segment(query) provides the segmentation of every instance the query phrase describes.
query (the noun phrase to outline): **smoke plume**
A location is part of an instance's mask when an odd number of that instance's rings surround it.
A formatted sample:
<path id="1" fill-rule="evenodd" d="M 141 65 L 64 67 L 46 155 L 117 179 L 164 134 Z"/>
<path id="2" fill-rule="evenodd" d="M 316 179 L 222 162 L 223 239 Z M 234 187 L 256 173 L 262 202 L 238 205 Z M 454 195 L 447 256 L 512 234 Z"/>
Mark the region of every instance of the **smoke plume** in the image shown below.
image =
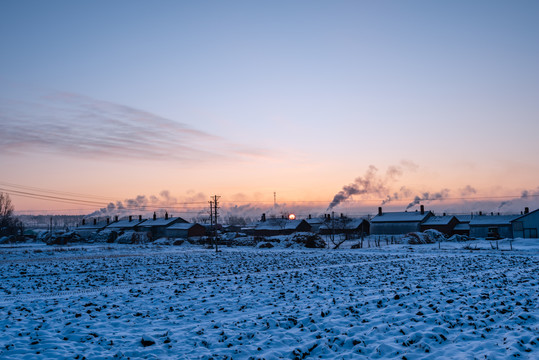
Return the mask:
<path id="1" fill-rule="evenodd" d="M 329 205 L 327 211 L 333 208 L 354 195 L 373 194 L 384 196 L 389 192 L 387 185 L 388 181 L 393 181 L 397 178 L 402 175 L 402 169 L 397 166 L 390 166 L 384 176 L 377 176 L 378 169 L 374 166 L 370 165 L 364 176 L 356 178 L 354 182 L 348 185 L 343 186 L 342 190 L 337 193 Z"/>
<path id="2" fill-rule="evenodd" d="M 461 196 L 465 197 L 471 195 L 473 195 L 477 193 L 476 189 L 469 185 L 468 185 L 462 189 L 460 189 L 460 192 Z"/>
<path id="3" fill-rule="evenodd" d="M 415 196 L 414 200 L 410 203 L 407 205 L 406 210 L 416 205 L 420 204 L 421 200 L 422 201 L 443 200 L 449 196 L 450 189 L 444 189 L 439 192 L 433 193 L 432 194 L 428 192 L 423 193 L 421 196 Z"/>

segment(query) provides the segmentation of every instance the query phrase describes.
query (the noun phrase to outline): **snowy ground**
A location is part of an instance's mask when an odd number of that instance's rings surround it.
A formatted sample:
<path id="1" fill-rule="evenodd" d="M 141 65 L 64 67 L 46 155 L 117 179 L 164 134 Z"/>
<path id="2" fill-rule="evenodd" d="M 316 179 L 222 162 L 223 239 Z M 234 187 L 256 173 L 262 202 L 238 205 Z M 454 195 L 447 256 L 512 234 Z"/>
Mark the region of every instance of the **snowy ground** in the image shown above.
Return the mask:
<path id="1" fill-rule="evenodd" d="M 94 245 L 59 247 L 35 246 L 0 247 L 0 359 L 70 358 L 155 358 L 194 359 L 361 358 L 457 358 L 472 359 L 539 358 L 539 240 L 516 240 L 510 252 L 508 243 L 501 242 L 498 250 L 492 250 L 488 241 L 466 243 L 448 243 L 425 245 L 393 245 L 357 250 L 309 250 L 233 248 L 222 247 L 222 253 L 191 246 Z"/>

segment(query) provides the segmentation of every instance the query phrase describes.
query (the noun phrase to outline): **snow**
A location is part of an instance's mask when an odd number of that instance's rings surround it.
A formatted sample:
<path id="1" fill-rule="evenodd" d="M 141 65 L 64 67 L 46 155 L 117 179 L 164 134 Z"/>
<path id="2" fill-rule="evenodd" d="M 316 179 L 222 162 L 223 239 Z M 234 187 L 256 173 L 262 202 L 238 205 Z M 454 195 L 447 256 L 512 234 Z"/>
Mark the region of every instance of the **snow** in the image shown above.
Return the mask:
<path id="1" fill-rule="evenodd" d="M 381 214 L 383 215 L 377 214 L 372 220 L 371 218 L 371 223 L 384 222 L 421 222 L 433 214 L 429 211 L 422 214 L 419 212 L 385 212 Z"/>
<path id="2" fill-rule="evenodd" d="M 180 246 L 102 244 L 67 246 L 47 246 L 36 244 L 0 247 L 0 270 L 3 276 L 0 287 L 0 359 L 78 358 L 221 359 L 336 358 L 340 359 L 371 358 L 397 358 L 418 359 L 443 358 L 537 358 L 539 349 L 539 241 L 535 239 L 500 240 L 499 249 L 494 251 L 487 240 L 420 245 L 400 244 L 351 250 L 224 247 L 220 253 L 196 246 Z"/>

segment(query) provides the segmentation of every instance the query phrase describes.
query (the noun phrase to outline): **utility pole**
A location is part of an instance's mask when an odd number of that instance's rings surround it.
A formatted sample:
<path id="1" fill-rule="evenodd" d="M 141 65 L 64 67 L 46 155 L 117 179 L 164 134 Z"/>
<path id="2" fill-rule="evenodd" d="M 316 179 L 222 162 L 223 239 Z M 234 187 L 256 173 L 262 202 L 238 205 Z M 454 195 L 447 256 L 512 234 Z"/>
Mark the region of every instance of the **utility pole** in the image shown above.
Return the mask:
<path id="1" fill-rule="evenodd" d="M 210 219 L 210 229 L 214 230 L 213 229 L 213 201 L 209 201 L 210 207 L 210 213 L 209 211 Z"/>
<path id="2" fill-rule="evenodd" d="M 219 207 L 218 204 L 218 200 L 221 196 L 214 195 L 213 197 L 213 201 L 210 201 L 210 219 L 212 223 L 212 226 L 216 252 L 218 252 L 217 233 L 218 215 L 218 211 Z"/>

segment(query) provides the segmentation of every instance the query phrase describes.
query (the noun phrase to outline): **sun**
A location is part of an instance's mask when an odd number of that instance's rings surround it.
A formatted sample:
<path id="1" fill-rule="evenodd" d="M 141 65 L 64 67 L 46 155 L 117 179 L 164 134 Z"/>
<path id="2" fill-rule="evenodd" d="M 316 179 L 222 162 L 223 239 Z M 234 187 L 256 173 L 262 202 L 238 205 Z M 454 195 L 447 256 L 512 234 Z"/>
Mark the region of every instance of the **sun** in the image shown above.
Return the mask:
<path id="1" fill-rule="evenodd" d="M 295 220 L 296 218 L 295 214 L 289 214 L 288 219 L 291 220 Z"/>

